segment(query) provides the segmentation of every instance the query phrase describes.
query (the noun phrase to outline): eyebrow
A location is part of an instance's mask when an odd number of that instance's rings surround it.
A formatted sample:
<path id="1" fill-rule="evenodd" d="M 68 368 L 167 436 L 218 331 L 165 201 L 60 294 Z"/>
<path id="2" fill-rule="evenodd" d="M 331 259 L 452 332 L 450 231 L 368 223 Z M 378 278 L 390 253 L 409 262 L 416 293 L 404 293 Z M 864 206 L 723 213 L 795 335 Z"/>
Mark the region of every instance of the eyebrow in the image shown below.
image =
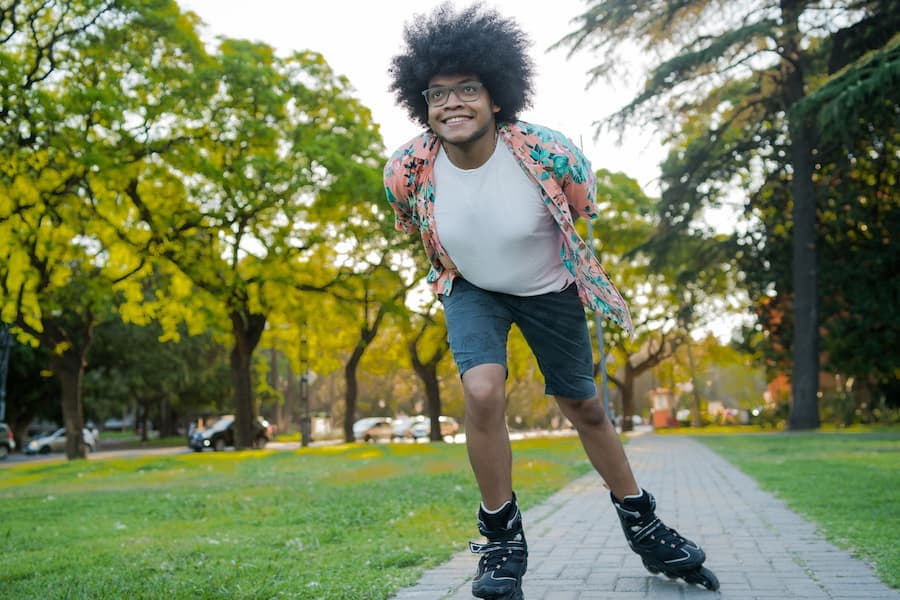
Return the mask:
<path id="1" fill-rule="evenodd" d="M 427 89 L 438 87 L 451 87 L 455 85 L 460 85 L 466 83 L 482 83 L 480 80 L 471 78 L 464 78 L 454 83 L 446 84 L 430 84 Z"/>

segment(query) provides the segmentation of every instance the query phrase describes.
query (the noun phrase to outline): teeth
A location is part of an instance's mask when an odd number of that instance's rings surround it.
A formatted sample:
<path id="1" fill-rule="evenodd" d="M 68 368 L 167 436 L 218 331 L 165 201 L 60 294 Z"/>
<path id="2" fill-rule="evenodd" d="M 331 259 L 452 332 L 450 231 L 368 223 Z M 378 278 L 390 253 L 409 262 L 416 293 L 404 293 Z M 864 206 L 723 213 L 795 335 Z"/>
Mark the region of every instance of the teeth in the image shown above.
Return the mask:
<path id="1" fill-rule="evenodd" d="M 448 124 L 460 122 L 464 121 L 468 119 L 467 117 L 455 117 L 448 119 L 444 122 Z"/>

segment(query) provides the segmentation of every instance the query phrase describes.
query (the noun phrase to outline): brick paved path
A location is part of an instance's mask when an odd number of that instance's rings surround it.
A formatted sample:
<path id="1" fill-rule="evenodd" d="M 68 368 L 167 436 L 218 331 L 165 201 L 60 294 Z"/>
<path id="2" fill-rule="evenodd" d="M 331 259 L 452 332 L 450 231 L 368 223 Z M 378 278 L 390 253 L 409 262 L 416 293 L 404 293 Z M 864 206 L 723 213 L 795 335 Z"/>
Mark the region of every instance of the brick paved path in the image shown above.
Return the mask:
<path id="1" fill-rule="evenodd" d="M 720 578 L 721 590 L 717 593 L 647 573 L 638 557 L 628 549 L 607 494 L 595 473 L 577 480 L 540 505 L 525 512 L 524 519 L 529 546 L 529 569 L 522 585 L 526 600 L 672 600 L 684 598 L 738 600 L 900 600 L 900 594 L 881 583 L 868 565 L 825 541 L 815 528 L 774 497 L 761 491 L 755 482 L 701 444 L 687 437 L 646 435 L 633 438 L 626 447 L 640 484 L 655 494 L 661 519 L 702 545 L 708 556 L 706 564 Z M 425 573 L 415 586 L 401 590 L 394 600 L 456 600 L 472 598 L 470 578 L 477 558 L 464 550 L 443 565 Z"/>

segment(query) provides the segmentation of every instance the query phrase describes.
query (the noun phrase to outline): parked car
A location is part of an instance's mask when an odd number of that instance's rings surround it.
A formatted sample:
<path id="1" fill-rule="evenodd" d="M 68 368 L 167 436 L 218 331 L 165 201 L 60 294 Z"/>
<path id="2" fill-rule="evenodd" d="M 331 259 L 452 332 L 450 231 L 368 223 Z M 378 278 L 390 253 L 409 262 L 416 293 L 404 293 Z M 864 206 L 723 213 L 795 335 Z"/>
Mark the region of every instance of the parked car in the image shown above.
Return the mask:
<path id="1" fill-rule="evenodd" d="M 211 426 L 201 430 L 196 430 L 190 435 L 188 446 L 199 453 L 208 447 L 216 451 L 222 451 L 227 447 L 235 445 L 234 423 L 235 415 L 225 415 L 216 420 Z M 254 422 L 255 426 L 253 448 L 263 448 L 272 439 L 272 426 L 267 420 L 257 416 Z"/>
<path id="2" fill-rule="evenodd" d="M 0 423 L 0 460 L 4 459 L 15 449 L 16 445 L 11 428 L 5 423 Z"/>
<path id="3" fill-rule="evenodd" d="M 390 423 L 392 419 L 389 417 L 364 417 L 353 424 L 353 439 L 357 440 L 357 441 L 365 439 L 365 434 L 368 429 L 374 425 L 384 422 Z"/>
<path id="4" fill-rule="evenodd" d="M 412 438 L 412 428 L 417 424 L 426 420 L 426 417 L 422 415 L 417 415 L 415 416 L 403 416 L 394 418 L 392 422 L 393 430 L 394 430 L 393 437 L 395 439 L 407 439 Z"/>
<path id="5" fill-rule="evenodd" d="M 459 425 L 455 418 L 447 416 L 439 416 L 441 435 L 443 437 L 455 435 L 459 429 Z M 430 418 L 426 418 L 421 422 L 417 423 L 412 427 L 411 432 L 412 437 L 416 439 L 426 438 L 430 438 L 431 426 Z"/>
<path id="6" fill-rule="evenodd" d="M 390 440 L 393 436 L 394 431 L 391 417 L 369 417 L 358 420 L 353 426 L 353 431 L 355 440 L 369 442 L 381 439 L 386 440 Z"/>
<path id="7" fill-rule="evenodd" d="M 52 452 L 61 452 L 65 451 L 66 441 L 66 432 L 65 428 L 61 428 L 50 434 L 30 440 L 25 446 L 23 451 L 27 454 L 46 454 Z M 82 430 L 83 442 L 89 451 L 96 451 L 97 447 L 97 441 L 92 432 L 85 428 Z"/>

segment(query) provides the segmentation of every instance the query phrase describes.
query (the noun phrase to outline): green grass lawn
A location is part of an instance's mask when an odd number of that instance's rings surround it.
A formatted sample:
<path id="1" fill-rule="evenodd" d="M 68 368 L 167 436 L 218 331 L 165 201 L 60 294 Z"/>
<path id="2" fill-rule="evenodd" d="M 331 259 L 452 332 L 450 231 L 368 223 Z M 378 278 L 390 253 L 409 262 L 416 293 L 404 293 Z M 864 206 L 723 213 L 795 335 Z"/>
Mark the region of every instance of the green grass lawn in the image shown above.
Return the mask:
<path id="1" fill-rule="evenodd" d="M 900 462 L 900 431 L 896 427 L 868 433 L 788 433 L 733 435 L 705 435 L 696 437 L 759 482 L 760 486 L 785 501 L 789 507 L 817 524 L 827 539 L 873 565 L 882 581 L 895 588 L 900 587 Z"/>
<path id="2" fill-rule="evenodd" d="M 0 469 L 0 589 L 4 598 L 264 598 L 384 599 L 401 587 L 416 582 L 423 569 L 441 563 L 478 534 L 474 524 L 478 495 L 463 444 L 347 444 L 294 451 L 212 452 L 156 457 L 23 464 Z M 528 440 L 514 443 L 514 484 L 526 509 L 590 469 L 577 437 Z"/>

